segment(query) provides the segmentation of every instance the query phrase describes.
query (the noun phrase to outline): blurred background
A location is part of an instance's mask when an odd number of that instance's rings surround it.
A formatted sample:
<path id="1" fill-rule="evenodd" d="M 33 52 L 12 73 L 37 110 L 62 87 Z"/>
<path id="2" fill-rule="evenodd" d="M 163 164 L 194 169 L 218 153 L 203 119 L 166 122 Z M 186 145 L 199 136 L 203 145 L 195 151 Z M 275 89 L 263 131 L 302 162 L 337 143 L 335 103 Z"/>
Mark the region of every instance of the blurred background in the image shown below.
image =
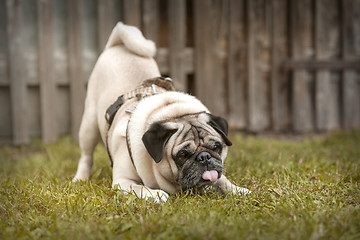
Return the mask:
<path id="1" fill-rule="evenodd" d="M 337 129 L 360 129 L 360 0 L 118 0 L 0 0 L 0 143 L 27 144 L 32 137 L 41 137 L 44 142 L 56 142 L 59 136 L 70 133 L 76 140 L 82 115 L 87 81 L 98 56 L 102 51 L 112 29 L 118 21 L 139 27 L 147 38 L 152 39 L 158 46 L 156 58 L 163 75 L 172 77 L 178 89 L 199 97 L 213 113 L 227 118 L 232 129 L 258 133 L 266 131 L 276 132 L 293 132 L 297 133 L 327 131 Z"/>

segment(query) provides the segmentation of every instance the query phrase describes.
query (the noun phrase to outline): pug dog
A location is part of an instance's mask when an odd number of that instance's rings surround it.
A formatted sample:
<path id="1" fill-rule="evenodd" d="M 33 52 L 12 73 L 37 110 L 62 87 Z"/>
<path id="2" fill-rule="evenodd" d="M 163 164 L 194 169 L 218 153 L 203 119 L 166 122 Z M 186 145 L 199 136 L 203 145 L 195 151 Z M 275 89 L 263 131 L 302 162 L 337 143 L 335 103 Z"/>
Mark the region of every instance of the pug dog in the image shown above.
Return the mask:
<path id="1" fill-rule="evenodd" d="M 239 187 L 231 183 L 223 174 L 223 164 L 228 152 L 228 147 L 232 144 L 228 137 L 228 125 L 225 119 L 212 115 L 206 107 L 196 98 L 190 95 L 175 91 L 171 79 L 160 77 L 160 71 L 154 59 L 156 48 L 154 43 L 150 40 L 145 39 L 139 29 L 119 22 L 113 30 L 106 45 L 105 49 L 98 59 L 90 77 L 88 84 L 84 112 L 79 133 L 79 143 L 81 150 L 81 156 L 76 174 L 73 181 L 88 180 L 93 162 L 93 150 L 101 138 L 107 149 L 111 165 L 113 169 L 113 181 L 112 186 L 130 193 L 134 193 L 141 198 L 152 199 L 157 202 L 166 201 L 170 195 L 181 191 L 194 190 L 200 192 L 210 187 L 224 194 L 246 194 L 251 192 L 247 189 Z"/>

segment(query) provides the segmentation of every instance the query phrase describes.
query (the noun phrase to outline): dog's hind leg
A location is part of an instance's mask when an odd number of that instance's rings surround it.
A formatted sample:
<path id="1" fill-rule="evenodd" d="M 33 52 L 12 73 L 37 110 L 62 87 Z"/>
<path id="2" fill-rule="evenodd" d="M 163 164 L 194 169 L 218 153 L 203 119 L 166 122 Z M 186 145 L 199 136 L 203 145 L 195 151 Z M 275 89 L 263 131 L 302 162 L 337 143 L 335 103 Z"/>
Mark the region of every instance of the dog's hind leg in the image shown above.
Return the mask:
<path id="1" fill-rule="evenodd" d="M 93 153 L 96 146 L 99 140 L 100 135 L 99 133 L 98 126 L 95 109 L 91 108 L 90 106 L 86 106 L 85 109 L 82 120 L 79 133 L 79 143 L 81 151 L 81 157 L 78 164 L 78 168 L 75 176 L 73 180 L 74 182 L 80 180 L 84 181 L 88 179 L 90 175 L 90 171 L 93 164 Z"/>

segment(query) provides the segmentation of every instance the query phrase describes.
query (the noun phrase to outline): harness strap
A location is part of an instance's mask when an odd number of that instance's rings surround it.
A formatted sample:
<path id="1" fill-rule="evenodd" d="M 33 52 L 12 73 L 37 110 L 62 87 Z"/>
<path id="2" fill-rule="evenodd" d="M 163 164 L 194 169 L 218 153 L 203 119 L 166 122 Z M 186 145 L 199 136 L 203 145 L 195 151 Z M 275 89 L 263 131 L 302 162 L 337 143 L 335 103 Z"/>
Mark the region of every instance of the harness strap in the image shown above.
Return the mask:
<path id="1" fill-rule="evenodd" d="M 129 129 L 128 127 L 130 120 L 129 120 L 127 124 L 126 133 L 126 140 L 128 152 L 131 160 L 135 168 L 137 167 L 135 166 L 132 154 L 130 142 L 129 138 L 128 129 Z"/>

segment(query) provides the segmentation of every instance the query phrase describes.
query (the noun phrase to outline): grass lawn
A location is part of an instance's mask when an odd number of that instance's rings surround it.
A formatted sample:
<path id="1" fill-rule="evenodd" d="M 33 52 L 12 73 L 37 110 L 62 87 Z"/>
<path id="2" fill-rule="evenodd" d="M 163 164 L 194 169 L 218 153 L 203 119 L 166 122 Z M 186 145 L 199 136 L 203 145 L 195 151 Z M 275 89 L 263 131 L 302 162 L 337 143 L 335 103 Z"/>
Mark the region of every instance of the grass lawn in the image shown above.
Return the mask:
<path id="1" fill-rule="evenodd" d="M 290 141 L 250 137 L 244 138 L 239 135 L 232 135 L 233 143 L 225 167 L 227 177 L 238 185 L 251 189 L 253 193 L 246 197 L 232 196 L 223 197 L 212 193 L 202 196 L 176 195 L 164 204 L 154 204 L 111 189 L 111 171 L 105 149 L 101 146 L 97 146 L 92 177 L 88 182 L 70 183 L 76 169 L 80 153 L 78 145 L 68 137 L 64 137 L 56 144 L 44 145 L 39 141 L 34 140 L 31 145 L 18 148 L 7 146 L 0 146 L 0 239 L 117 239 L 121 237 L 131 239 L 324 239 L 360 239 L 360 131 L 334 133 L 326 137 L 317 137 L 310 140 Z"/>

